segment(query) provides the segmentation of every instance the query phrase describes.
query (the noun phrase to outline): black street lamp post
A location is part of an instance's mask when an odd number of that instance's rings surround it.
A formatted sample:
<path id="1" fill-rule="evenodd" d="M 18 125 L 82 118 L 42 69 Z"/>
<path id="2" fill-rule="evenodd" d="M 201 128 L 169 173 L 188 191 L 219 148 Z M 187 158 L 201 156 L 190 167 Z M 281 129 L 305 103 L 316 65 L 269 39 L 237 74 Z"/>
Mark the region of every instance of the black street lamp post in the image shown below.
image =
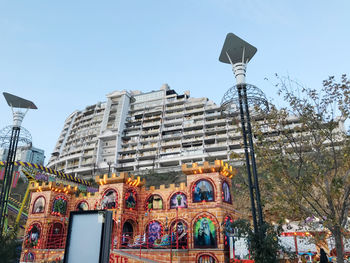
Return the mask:
<path id="1" fill-rule="evenodd" d="M 229 117 L 235 118 L 239 113 L 242 129 L 245 157 L 248 180 L 251 203 L 252 215 L 254 229 L 254 233 L 258 234 L 261 242 L 264 234 L 261 228 L 264 223 L 263 216 L 258 179 L 257 169 L 256 165 L 250 116 L 249 107 L 250 106 L 258 105 L 264 109 L 268 109 L 268 104 L 263 92 L 256 87 L 245 82 L 246 66 L 257 51 L 255 47 L 231 33 L 229 33 L 226 38 L 219 60 L 224 63 L 231 64 L 233 69 L 237 84 L 226 92 L 222 100 L 221 105 L 223 114 Z"/>
<path id="2" fill-rule="evenodd" d="M 7 216 L 7 212 L 8 200 L 13 176 L 14 164 L 19 137 L 21 124 L 25 115 L 29 109 L 38 109 L 33 102 L 24 99 L 8 93 L 3 92 L 3 94 L 8 104 L 12 108 L 13 116 L 13 123 L 12 132 L 10 140 L 8 153 L 6 161 L 4 175 L 4 179 L 0 195 L 0 236 L 5 229 L 4 229 Z M 23 111 L 19 110 L 21 109 L 26 109 Z"/>

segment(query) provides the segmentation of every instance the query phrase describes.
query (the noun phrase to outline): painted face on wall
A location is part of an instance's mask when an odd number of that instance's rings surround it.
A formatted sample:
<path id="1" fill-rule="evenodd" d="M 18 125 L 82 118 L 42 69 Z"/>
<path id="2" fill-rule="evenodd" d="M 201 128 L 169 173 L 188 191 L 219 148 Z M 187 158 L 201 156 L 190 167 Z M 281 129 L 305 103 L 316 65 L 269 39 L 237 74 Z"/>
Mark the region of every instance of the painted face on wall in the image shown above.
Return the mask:
<path id="1" fill-rule="evenodd" d="M 88 209 L 88 204 L 84 201 L 83 201 L 79 203 L 77 207 L 77 211 L 87 211 Z"/>
<path id="2" fill-rule="evenodd" d="M 212 256 L 208 255 L 203 255 L 199 257 L 198 262 L 199 263 L 215 263 L 215 260 Z"/>
<path id="3" fill-rule="evenodd" d="M 101 202 L 101 209 L 112 209 L 117 207 L 117 192 L 116 194 L 115 190 L 108 190 L 104 195 Z"/>
<path id="4" fill-rule="evenodd" d="M 159 222 L 155 221 L 149 224 L 148 231 L 148 241 L 150 245 L 153 245 L 156 239 L 160 239 L 162 235 L 161 226 Z"/>
<path id="5" fill-rule="evenodd" d="M 228 186 L 227 182 L 223 182 L 222 186 L 223 190 L 223 201 L 229 203 L 231 203 L 231 195 L 229 185 Z"/>
<path id="6" fill-rule="evenodd" d="M 67 207 L 67 203 L 66 199 L 62 196 L 58 196 L 54 201 L 53 205 L 52 214 L 59 215 L 65 215 L 66 213 Z"/>
<path id="7" fill-rule="evenodd" d="M 33 210 L 33 213 L 40 213 L 44 212 L 45 205 L 45 201 L 44 197 L 38 197 L 40 198 L 36 199 Z"/>
<path id="8" fill-rule="evenodd" d="M 187 206 L 187 198 L 185 194 L 181 193 L 176 193 L 171 197 L 170 206 L 171 209 L 176 208 L 186 208 Z"/>
<path id="9" fill-rule="evenodd" d="M 205 180 L 201 180 L 194 185 L 193 190 L 193 202 L 201 202 L 206 201 L 204 202 L 214 201 L 214 195 L 213 186 L 209 182 Z"/>
<path id="10" fill-rule="evenodd" d="M 30 227 L 26 237 L 26 247 L 36 247 L 38 245 L 41 231 L 40 232 L 40 228 L 35 224 Z"/>
<path id="11" fill-rule="evenodd" d="M 134 191 L 130 190 L 126 193 L 125 198 L 125 204 L 126 208 L 132 209 L 136 207 L 136 193 Z"/>
<path id="12" fill-rule="evenodd" d="M 208 218 L 204 217 L 205 218 L 201 218 L 195 223 L 194 230 L 194 243 L 195 247 L 216 247 L 216 229 L 212 221 Z"/>

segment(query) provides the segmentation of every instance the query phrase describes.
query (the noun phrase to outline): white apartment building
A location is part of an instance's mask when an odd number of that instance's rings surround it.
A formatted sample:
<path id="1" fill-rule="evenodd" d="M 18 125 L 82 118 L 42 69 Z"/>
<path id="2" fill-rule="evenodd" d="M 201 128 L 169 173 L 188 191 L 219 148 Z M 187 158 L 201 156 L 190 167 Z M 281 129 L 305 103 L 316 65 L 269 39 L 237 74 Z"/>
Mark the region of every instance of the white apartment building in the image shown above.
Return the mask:
<path id="1" fill-rule="evenodd" d="M 159 171 L 180 170 L 181 164 L 196 162 L 212 161 L 218 159 L 227 161 L 232 151 L 242 152 L 240 145 L 240 134 L 233 122 L 221 116 L 220 106 L 206 98 L 191 98 L 189 92 L 179 95 L 166 84 L 160 90 L 143 93 L 136 91 L 116 91 L 107 95 L 107 101 L 86 107 L 84 110 L 74 112 L 67 118 L 49 162 L 48 167 L 89 178 L 98 173 L 129 171 L 137 172 L 152 169 Z"/>

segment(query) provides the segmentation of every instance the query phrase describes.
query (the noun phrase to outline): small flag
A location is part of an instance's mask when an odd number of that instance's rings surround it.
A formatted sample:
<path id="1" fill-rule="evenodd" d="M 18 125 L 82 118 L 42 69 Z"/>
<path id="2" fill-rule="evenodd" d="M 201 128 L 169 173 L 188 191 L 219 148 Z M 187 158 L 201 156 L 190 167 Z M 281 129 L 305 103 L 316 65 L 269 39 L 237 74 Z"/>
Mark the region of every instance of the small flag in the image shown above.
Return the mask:
<path id="1" fill-rule="evenodd" d="M 5 169 L 3 168 L 1 168 L 0 173 L 0 180 L 3 180 L 4 178 Z"/>

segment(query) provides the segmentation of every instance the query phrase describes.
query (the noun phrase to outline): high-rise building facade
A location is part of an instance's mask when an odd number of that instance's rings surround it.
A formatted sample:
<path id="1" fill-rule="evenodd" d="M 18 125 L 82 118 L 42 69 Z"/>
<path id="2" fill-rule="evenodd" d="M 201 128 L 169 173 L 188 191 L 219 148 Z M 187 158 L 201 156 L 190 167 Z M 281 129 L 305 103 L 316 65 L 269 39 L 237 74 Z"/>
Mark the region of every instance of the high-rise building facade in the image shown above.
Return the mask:
<path id="1" fill-rule="evenodd" d="M 179 95 L 166 84 L 159 90 L 143 93 L 136 91 L 116 91 L 107 95 L 107 101 L 86 107 L 85 110 L 74 112 L 67 118 L 49 162 L 48 167 L 53 168 L 84 177 L 92 177 L 95 173 L 120 171 L 131 171 L 135 172 L 153 169 L 161 172 L 178 169 L 182 164 L 218 160 L 228 160 L 230 152 L 234 151 L 241 152 L 240 141 L 240 134 L 237 130 L 237 126 L 227 119 L 221 116 L 220 107 L 213 102 L 206 98 L 191 98 L 189 92 Z"/>
<path id="2" fill-rule="evenodd" d="M 31 146 L 21 146 L 17 148 L 15 160 L 18 161 L 33 163 L 40 164 L 38 165 L 43 165 L 44 163 L 45 157 L 44 150 L 37 148 L 34 147 L 30 145 Z M 0 160 L 5 161 L 7 160 L 8 150 L 7 148 L 1 148 L 0 151 Z"/>

